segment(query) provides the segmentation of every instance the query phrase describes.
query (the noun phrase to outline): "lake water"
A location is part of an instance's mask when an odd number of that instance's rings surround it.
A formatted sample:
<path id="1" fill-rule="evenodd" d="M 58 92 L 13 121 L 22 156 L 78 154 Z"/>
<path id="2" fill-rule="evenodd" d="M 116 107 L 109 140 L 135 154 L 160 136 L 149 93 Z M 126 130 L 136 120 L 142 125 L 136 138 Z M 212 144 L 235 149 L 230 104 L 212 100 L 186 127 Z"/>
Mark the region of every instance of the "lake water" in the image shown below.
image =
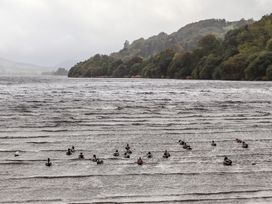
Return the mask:
<path id="1" fill-rule="evenodd" d="M 192 81 L 148 79 L 69 79 L 62 77 L 18 77 L 0 77 L 0 203 L 145 203 L 233 203 L 272 203 L 272 83 L 267 82 Z M 120 158 L 115 159 L 112 155 L 117 148 L 123 154 L 127 142 L 131 147 L 133 152 L 130 159 Z M 180 138 L 191 144 L 192 151 L 185 150 L 177 142 Z M 89 160 L 94 153 L 105 161 L 101 166 Z M 235 141 L 235 137 L 244 140 L 249 144 L 249 149 L 244 149 Z M 224 166 L 222 163 L 224 156 L 228 156 L 233 162 L 233 166 Z M 67 149 L 74 144 L 76 151 L 71 157 L 65 154 Z M 162 159 L 163 153 L 167 148 L 172 156 L 168 159 Z M 136 163 L 138 156 L 143 156 L 144 165 L 139 167 Z M 53 162 L 52 167 L 45 167 L 45 161 L 49 156 Z M 85 160 L 77 160 L 80 151 L 86 156 Z M 149 160 L 145 156 L 149 150 L 155 156 Z M 217 142 L 216 148 L 209 145 L 212 140 Z M 20 151 L 20 157 L 13 157 L 16 150 Z"/>

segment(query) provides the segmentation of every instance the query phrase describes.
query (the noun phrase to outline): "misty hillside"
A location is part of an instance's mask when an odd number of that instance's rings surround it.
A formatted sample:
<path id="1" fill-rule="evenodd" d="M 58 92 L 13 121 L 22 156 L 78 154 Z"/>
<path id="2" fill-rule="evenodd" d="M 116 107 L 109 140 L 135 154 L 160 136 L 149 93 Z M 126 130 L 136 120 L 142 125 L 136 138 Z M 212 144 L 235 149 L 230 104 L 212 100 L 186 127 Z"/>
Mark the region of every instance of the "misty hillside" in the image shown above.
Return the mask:
<path id="1" fill-rule="evenodd" d="M 200 39 L 208 34 L 212 34 L 219 38 L 223 38 L 226 33 L 230 30 L 234 29 L 253 23 L 253 20 L 245 20 L 243 19 L 239 21 L 229 22 L 223 19 L 211 19 L 207 20 L 204 20 L 186 25 L 177 31 L 169 35 L 163 32 L 158 35 L 153 36 L 145 40 L 146 39 L 141 38 L 135 41 L 130 44 L 126 42 L 123 49 L 118 52 L 110 54 L 112 57 L 125 60 L 133 57 L 137 56 L 145 58 L 153 56 L 158 53 L 167 49 L 171 49 L 177 52 L 184 51 L 191 51 L 197 47 L 197 44 Z"/>
<path id="2" fill-rule="evenodd" d="M 55 69 L 53 68 L 40 66 L 26 63 L 16 62 L 9 60 L 1 58 L 0 59 L 0 75 L 11 74 L 40 74 L 43 72 L 49 71 L 53 71 Z"/>

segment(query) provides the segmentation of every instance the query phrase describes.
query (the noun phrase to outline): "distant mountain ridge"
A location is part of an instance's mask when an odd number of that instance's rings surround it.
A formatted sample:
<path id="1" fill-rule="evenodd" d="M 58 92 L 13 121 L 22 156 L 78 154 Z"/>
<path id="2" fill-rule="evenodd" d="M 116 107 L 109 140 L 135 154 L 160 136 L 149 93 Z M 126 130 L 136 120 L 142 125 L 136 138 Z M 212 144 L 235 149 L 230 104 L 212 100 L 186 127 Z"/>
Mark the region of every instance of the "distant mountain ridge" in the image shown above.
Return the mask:
<path id="1" fill-rule="evenodd" d="M 230 30 L 238 28 L 255 22 L 251 19 L 248 20 L 242 19 L 238 21 L 229 22 L 224 19 L 209 19 L 193 23 L 187 25 L 181 28 L 176 32 L 169 35 L 163 32 L 157 35 L 151 37 L 147 39 L 141 38 L 132 42 L 131 44 L 125 43 L 124 48 L 118 52 L 113 53 L 109 56 L 119 59 L 126 60 L 136 56 L 147 58 L 159 53 L 167 49 L 171 49 L 177 52 L 187 51 L 191 51 L 196 48 L 199 40 L 208 34 L 212 34 L 219 38 L 223 39 L 225 34 Z"/>
<path id="2" fill-rule="evenodd" d="M 54 68 L 42 66 L 31 64 L 29 63 L 17 62 L 10 60 L 2 58 L 0 58 L 0 75 L 9 74 L 41 74 L 42 72 L 49 71 L 53 71 L 54 69 Z"/>

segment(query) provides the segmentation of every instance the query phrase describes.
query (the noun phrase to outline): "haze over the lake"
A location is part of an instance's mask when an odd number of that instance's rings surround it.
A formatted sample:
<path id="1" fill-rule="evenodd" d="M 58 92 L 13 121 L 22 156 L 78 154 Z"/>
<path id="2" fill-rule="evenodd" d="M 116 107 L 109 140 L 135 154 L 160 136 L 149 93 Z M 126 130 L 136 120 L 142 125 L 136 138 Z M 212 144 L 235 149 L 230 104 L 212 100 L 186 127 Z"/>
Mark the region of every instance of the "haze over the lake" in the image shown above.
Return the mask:
<path id="1" fill-rule="evenodd" d="M 96 53 L 108 54 L 114 51 L 121 49 L 125 40 L 132 41 L 141 37 L 148 37 L 156 34 L 162 31 L 170 33 L 189 23 L 204 19 L 215 18 L 224 18 L 229 21 L 236 20 L 243 18 L 253 18 L 257 20 L 263 15 L 271 13 L 272 4 L 272 0 L 204 0 L 109 0 L 0 0 L 0 25 L 2 29 L 0 33 L 0 58 L 4 58 L 16 61 L 20 61 L 47 66 L 54 66 L 60 64 L 67 64 L 88 58 Z"/>
<path id="2" fill-rule="evenodd" d="M 141 203 L 150 204 L 160 203 L 167 204 L 187 203 L 200 204 L 272 204 L 272 0 L 0 0 L 0 119 L 0 204 L 20 204 L 108 203 L 131 204 Z"/>

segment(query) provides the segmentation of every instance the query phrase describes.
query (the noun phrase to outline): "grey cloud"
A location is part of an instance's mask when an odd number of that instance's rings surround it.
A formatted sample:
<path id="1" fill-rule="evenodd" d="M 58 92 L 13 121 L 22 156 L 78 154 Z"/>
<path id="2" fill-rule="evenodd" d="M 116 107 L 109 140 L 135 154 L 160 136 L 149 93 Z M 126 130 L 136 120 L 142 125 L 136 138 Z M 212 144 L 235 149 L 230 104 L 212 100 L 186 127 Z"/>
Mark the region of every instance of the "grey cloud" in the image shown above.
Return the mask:
<path id="1" fill-rule="evenodd" d="M 109 53 L 121 49 L 123 42 L 127 39 L 131 41 L 141 37 L 147 37 L 158 33 L 162 31 L 169 33 L 178 29 L 188 23 L 209 18 L 225 18 L 228 20 L 238 20 L 242 18 L 251 18 L 258 19 L 263 15 L 270 13 L 270 8 L 272 8 L 272 1 L 268 0 L 155 0 L 0 0 L 0 24 L 1 28 L 0 37 L 0 57 L 44 65 L 55 65 L 62 61 L 85 59 L 96 53 Z"/>

